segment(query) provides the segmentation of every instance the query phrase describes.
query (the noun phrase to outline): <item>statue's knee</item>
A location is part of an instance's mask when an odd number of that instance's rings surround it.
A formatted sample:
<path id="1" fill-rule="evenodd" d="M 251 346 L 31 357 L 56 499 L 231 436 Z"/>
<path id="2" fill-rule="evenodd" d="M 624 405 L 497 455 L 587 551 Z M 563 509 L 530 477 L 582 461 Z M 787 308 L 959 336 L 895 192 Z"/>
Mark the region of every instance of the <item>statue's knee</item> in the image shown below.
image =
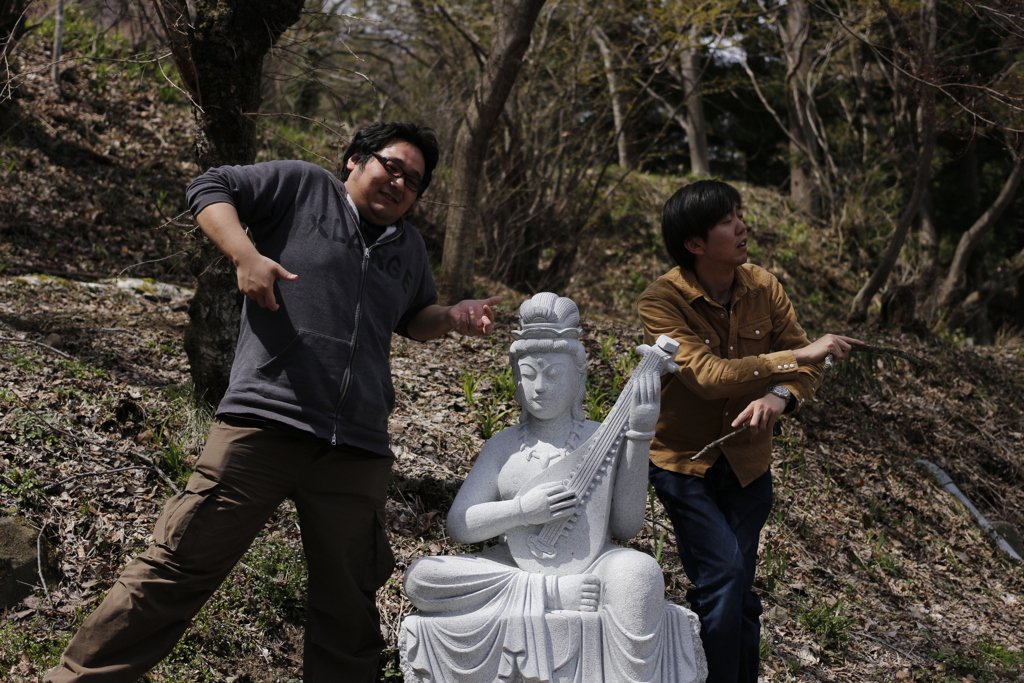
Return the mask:
<path id="1" fill-rule="evenodd" d="M 600 574 L 606 589 L 615 592 L 622 592 L 636 596 L 638 587 L 646 587 L 640 593 L 645 594 L 657 593 L 663 597 L 664 589 L 664 577 L 661 567 L 653 557 L 637 551 L 632 552 L 619 552 L 607 562 Z"/>
<path id="2" fill-rule="evenodd" d="M 433 584 L 432 578 L 436 579 L 435 572 L 432 563 L 425 561 L 431 559 L 426 557 L 417 559 L 409 566 L 404 575 L 403 584 L 405 592 L 410 599 L 415 604 L 416 597 L 421 595 L 425 587 Z"/>

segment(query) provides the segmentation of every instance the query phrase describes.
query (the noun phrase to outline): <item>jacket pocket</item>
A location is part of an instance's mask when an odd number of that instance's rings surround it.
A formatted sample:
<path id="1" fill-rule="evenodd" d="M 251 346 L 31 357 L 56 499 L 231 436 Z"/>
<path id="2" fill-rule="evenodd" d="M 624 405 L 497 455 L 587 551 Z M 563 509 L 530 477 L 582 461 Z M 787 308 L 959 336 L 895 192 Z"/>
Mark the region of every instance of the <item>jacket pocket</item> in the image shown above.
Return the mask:
<path id="1" fill-rule="evenodd" d="M 766 316 L 752 322 L 741 325 L 738 329 L 741 356 L 761 355 L 770 352 L 771 334 L 771 318 Z"/>
<path id="2" fill-rule="evenodd" d="M 344 420 L 350 424 L 371 432 L 386 433 L 388 428 L 388 418 L 395 404 L 395 392 L 390 376 L 379 377 L 375 373 L 364 370 L 362 374 L 355 372 L 343 406 L 342 415 Z"/>
<path id="3" fill-rule="evenodd" d="M 197 530 L 190 531 L 197 513 L 219 483 L 196 471 L 191 475 L 185 490 L 169 499 L 162 513 L 155 523 L 153 532 L 154 542 L 172 552 L 185 551 L 190 538 Z"/>
<path id="4" fill-rule="evenodd" d="M 349 360 L 350 345 L 347 341 L 311 332 L 300 330 L 294 339 L 279 353 L 268 361 L 257 367 L 257 376 L 263 381 L 258 391 L 270 398 L 296 405 L 315 407 L 326 413 L 332 412 L 346 365 Z"/>
<path id="5" fill-rule="evenodd" d="M 395 561 L 386 529 L 386 511 L 378 508 L 375 512 L 373 541 L 367 562 L 362 589 L 369 591 L 375 591 L 385 584 L 393 573 Z"/>

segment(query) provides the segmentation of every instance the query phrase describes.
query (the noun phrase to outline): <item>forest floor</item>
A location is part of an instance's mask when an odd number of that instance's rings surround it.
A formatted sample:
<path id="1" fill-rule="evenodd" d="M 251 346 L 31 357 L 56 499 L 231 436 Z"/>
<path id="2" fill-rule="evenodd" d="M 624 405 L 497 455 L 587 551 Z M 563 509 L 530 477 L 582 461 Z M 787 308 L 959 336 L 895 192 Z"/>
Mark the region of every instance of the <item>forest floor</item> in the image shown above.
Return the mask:
<path id="1" fill-rule="evenodd" d="M 1024 528 L 1024 348 L 966 347 L 864 330 L 861 335 L 878 345 L 897 347 L 935 363 L 935 370 L 887 356 L 856 356 L 829 376 L 816 401 L 786 420 L 775 450 L 776 503 L 763 537 L 756 586 L 765 603 L 762 653 L 765 681 L 1024 681 L 1024 569 L 996 548 L 964 509 L 915 460 L 924 458 L 942 467 L 987 517 Z M 203 441 L 206 419 L 191 406 L 181 336 L 187 317 L 181 291 L 85 286 L 62 279 L 13 277 L 0 280 L 0 507 L 43 532 L 55 562 L 54 573 L 0 620 L 0 679 L 33 682 L 56 658 L 70 634 L 111 585 L 126 560 L 144 548 L 164 499 L 183 483 Z M 446 510 L 487 434 L 518 417 L 509 390 L 506 356 L 516 302 L 501 307 L 495 336 L 482 340 L 449 335 L 427 345 L 396 339 L 393 366 L 399 402 L 390 423 L 397 460 L 387 508 L 397 568 L 378 598 L 389 643 L 394 644 L 401 619 L 412 609 L 400 590 L 403 570 L 418 556 L 465 552 L 444 533 Z M 152 681 L 295 681 L 300 677 L 304 576 L 295 512 L 289 504 L 282 508 L 168 660 L 149 675 Z M 598 409 L 629 369 L 639 329 L 633 323 L 587 318 L 582 321 L 591 368 L 589 410 Z M 629 545 L 661 557 L 669 599 L 684 605 L 686 585 L 664 513 L 655 502 L 643 532 Z M 390 649 L 382 680 L 397 680 L 395 653 Z"/>

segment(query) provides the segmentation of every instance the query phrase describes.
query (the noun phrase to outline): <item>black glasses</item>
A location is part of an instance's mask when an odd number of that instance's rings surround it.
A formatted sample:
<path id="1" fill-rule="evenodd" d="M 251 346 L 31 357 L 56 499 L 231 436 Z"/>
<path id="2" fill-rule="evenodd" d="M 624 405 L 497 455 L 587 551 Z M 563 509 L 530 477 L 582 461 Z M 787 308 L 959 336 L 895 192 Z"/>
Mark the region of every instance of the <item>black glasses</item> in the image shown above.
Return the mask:
<path id="1" fill-rule="evenodd" d="M 421 188 L 421 180 L 405 171 L 400 162 L 383 156 L 371 151 L 371 155 L 379 161 L 388 174 L 397 179 L 404 179 L 405 187 L 418 194 Z"/>

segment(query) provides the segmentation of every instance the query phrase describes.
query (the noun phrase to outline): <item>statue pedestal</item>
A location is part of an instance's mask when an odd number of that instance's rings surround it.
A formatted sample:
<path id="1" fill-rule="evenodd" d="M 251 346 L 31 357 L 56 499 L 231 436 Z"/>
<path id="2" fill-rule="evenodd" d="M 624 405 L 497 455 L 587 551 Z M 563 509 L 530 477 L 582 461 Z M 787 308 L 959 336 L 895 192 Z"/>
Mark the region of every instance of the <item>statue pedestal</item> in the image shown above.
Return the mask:
<path id="1" fill-rule="evenodd" d="M 617 632 L 608 613 L 556 610 L 537 615 L 506 616 L 500 620 L 507 623 L 494 625 L 497 632 L 509 631 L 508 619 L 523 622 L 539 621 L 529 630 L 547 642 L 533 642 L 536 652 L 510 652 L 497 642 L 481 649 L 491 661 L 472 661 L 473 651 L 452 657 L 453 652 L 436 652 L 437 638 L 454 625 L 457 617 L 413 614 L 404 620 L 400 631 L 399 646 L 404 680 L 408 683 L 465 683 L 488 680 L 516 683 L 630 683 L 638 681 L 673 683 L 700 683 L 705 680 L 707 668 L 699 638 L 700 626 L 695 614 L 685 608 L 666 602 L 664 623 L 657 636 L 647 642 L 650 658 L 640 666 L 648 675 L 637 679 L 636 643 L 624 648 L 620 641 L 624 634 Z M 534 662 L 530 662 L 539 654 L 548 656 L 549 664 Z M 525 675 L 518 665 L 525 661 L 528 668 Z M 501 650 L 500 656 L 492 648 Z"/>

